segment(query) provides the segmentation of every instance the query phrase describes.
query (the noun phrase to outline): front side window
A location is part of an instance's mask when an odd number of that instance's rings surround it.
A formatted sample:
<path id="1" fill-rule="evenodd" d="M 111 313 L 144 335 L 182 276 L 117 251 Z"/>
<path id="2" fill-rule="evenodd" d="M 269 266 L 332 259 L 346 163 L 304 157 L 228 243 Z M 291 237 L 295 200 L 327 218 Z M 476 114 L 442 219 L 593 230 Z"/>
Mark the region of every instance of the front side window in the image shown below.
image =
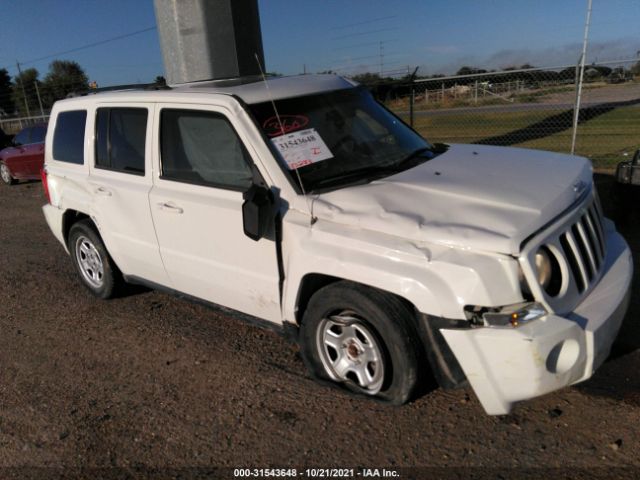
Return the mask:
<path id="1" fill-rule="evenodd" d="M 163 109 L 161 113 L 161 142 L 162 178 L 164 179 L 237 190 L 245 190 L 250 187 L 252 180 L 249 157 L 243 144 L 228 120 L 222 115 L 217 113 L 191 110 Z"/>
<path id="2" fill-rule="evenodd" d="M 148 110 L 143 108 L 99 108 L 97 111 L 96 122 L 95 166 L 101 168 L 135 174 L 145 174 L 145 147 Z"/>
<path id="3" fill-rule="evenodd" d="M 59 113 L 56 121 L 53 144 L 53 156 L 54 160 L 82 165 L 84 162 L 84 146 L 86 118 L 87 114 L 86 110 L 73 110 Z"/>

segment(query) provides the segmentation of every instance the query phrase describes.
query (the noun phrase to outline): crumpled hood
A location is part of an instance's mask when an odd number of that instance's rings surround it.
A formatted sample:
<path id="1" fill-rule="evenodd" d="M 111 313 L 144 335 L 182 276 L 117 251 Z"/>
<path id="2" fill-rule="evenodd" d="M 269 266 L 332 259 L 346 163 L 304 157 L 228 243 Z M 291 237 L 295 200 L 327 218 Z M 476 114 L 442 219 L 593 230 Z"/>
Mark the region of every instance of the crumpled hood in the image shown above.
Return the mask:
<path id="1" fill-rule="evenodd" d="M 460 247 L 517 255 L 522 241 L 556 217 L 574 203 L 592 184 L 592 164 L 585 158 L 534 150 L 474 145 L 452 145 L 448 151 L 416 167 L 392 176 L 363 185 L 350 187 L 318 195 L 313 204 L 314 215 L 318 218 L 410 239 Z"/>

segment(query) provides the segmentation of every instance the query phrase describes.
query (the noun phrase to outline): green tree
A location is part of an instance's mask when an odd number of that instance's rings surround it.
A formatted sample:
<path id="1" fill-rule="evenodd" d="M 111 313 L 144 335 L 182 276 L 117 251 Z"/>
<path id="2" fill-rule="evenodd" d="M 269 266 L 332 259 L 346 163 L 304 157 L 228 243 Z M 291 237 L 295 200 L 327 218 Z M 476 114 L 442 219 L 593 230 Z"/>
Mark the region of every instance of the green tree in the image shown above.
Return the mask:
<path id="1" fill-rule="evenodd" d="M 46 107 L 51 107 L 55 101 L 66 98 L 70 93 L 87 91 L 89 87 L 88 78 L 81 66 L 75 61 L 55 60 L 49 66 L 49 70 L 43 81 L 43 102 Z"/>
<path id="2" fill-rule="evenodd" d="M 154 83 L 155 86 L 160 87 L 164 87 L 167 85 L 166 80 L 164 76 L 156 76 L 156 77 L 153 83 Z"/>
<path id="3" fill-rule="evenodd" d="M 0 69 L 0 110 L 7 114 L 13 113 L 15 109 L 14 105 L 13 96 L 13 90 L 12 85 L 11 78 L 6 69 Z"/>
<path id="4" fill-rule="evenodd" d="M 379 74 L 375 73 L 365 72 L 367 73 L 361 73 L 353 76 L 352 79 L 357 82 L 363 85 L 374 85 L 382 83 L 385 79 L 381 78 Z"/>
<path id="5" fill-rule="evenodd" d="M 13 100 L 15 107 L 21 116 L 25 116 L 29 113 L 34 114 L 39 111 L 39 106 L 36 89 L 36 83 L 41 88 L 41 83 L 38 78 L 40 73 L 34 68 L 28 68 L 30 69 L 23 70 L 22 73 L 14 77 L 13 92 Z M 25 93 L 26 95 L 26 102 L 28 105 L 28 112 L 25 103 Z"/>
<path id="6" fill-rule="evenodd" d="M 635 76 L 640 76 L 640 61 L 637 61 L 631 68 L 631 73 Z"/>
<path id="7" fill-rule="evenodd" d="M 464 66 L 457 71 L 456 75 L 469 75 L 485 73 L 488 72 L 484 69 L 479 69 L 474 67 Z"/>

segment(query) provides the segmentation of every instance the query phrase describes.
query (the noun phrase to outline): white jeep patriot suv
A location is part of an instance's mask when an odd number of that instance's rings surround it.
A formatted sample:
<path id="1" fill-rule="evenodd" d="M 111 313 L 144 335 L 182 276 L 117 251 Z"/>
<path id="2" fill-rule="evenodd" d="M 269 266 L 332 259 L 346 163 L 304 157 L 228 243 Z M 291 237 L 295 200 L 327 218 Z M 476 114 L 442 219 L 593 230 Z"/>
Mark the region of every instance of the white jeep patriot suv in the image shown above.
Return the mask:
<path id="1" fill-rule="evenodd" d="M 632 266 L 630 251 L 612 223 L 602 216 L 588 159 L 538 151 L 469 145 L 431 145 L 378 103 L 362 88 L 336 75 L 191 83 L 159 91 L 133 90 L 93 94 L 55 103 L 46 141 L 44 184 L 49 200 L 43 211 L 51 230 L 68 251 L 83 284 L 99 298 L 112 297 L 125 282 L 140 283 L 238 311 L 248 318 L 264 320 L 297 338 L 305 363 L 316 378 L 333 381 L 348 389 L 396 404 L 408 401 L 426 371 L 445 388 L 470 383 L 488 414 L 507 414 L 515 403 L 589 378 L 607 356 L 628 306 Z"/>

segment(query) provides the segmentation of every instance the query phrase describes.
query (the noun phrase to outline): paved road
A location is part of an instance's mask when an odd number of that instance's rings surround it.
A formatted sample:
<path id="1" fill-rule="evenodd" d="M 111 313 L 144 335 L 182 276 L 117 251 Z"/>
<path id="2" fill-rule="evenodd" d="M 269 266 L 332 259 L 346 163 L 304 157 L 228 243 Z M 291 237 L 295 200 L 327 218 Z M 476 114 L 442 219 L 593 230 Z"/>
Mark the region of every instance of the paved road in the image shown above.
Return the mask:
<path id="1" fill-rule="evenodd" d="M 640 357 L 639 296 L 636 292 L 614 355 L 589 382 L 519 405 L 509 417 L 486 417 L 470 389 L 433 392 L 404 407 L 392 408 L 315 384 L 306 374 L 296 347 L 275 334 L 158 292 L 143 292 L 107 302 L 94 299 L 80 286 L 67 256 L 46 227 L 39 206 L 44 202 L 38 182 L 0 188 L 0 478 L 50 478 L 64 471 L 69 478 L 80 476 L 78 468 L 106 468 L 98 473 L 117 477 L 149 475 L 165 478 L 170 469 L 181 478 L 192 478 L 214 467 L 318 466 L 323 467 L 426 467 L 413 478 L 518 478 L 531 468 L 535 478 L 584 474 L 605 478 L 613 472 L 631 478 L 640 472 Z M 640 259 L 639 229 L 625 229 L 636 255 Z"/>
<path id="2" fill-rule="evenodd" d="M 575 104 L 575 92 L 563 92 L 545 96 L 540 99 L 540 103 L 508 103 L 474 107 L 475 106 L 453 108 L 426 110 L 415 110 L 414 115 L 419 116 L 434 116 L 467 113 L 507 112 L 530 111 L 559 111 L 573 109 Z M 625 84 L 588 89 L 584 91 L 581 104 L 583 108 L 609 105 L 618 103 L 623 104 L 627 102 L 640 108 L 640 84 Z M 409 110 L 396 112 L 400 115 L 409 115 Z"/>

